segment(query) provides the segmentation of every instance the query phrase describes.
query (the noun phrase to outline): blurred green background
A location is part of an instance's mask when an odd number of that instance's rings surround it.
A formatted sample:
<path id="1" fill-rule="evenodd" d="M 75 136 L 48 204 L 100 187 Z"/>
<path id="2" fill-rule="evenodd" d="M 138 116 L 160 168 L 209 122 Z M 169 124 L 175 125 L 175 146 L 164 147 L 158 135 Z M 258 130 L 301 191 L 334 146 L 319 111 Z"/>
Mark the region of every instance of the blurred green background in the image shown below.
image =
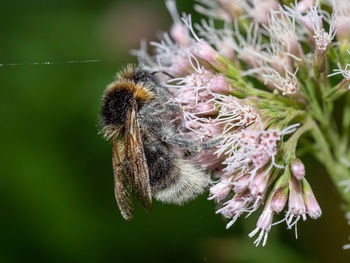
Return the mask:
<path id="1" fill-rule="evenodd" d="M 107 59 L 101 63 L 9 66 L 0 68 L 1 159 L 0 172 L 0 262 L 250 262 L 350 262 L 350 251 L 342 251 L 341 246 L 347 242 L 349 231 L 340 208 L 340 200 L 335 190 L 321 166 L 312 159 L 307 157 L 306 166 L 309 178 L 325 215 L 315 222 L 311 219 L 299 224 L 299 240 L 295 240 L 293 231 L 286 230 L 284 225 L 274 227 L 266 248 L 255 248 L 247 235 L 255 226 L 257 215 L 242 219 L 229 230 L 225 230 L 225 221 L 215 213 L 214 203 L 206 200 L 206 195 L 182 207 L 155 203 L 152 214 L 148 214 L 137 205 L 135 220 L 130 223 L 124 222 L 117 209 L 113 192 L 113 182 L 110 145 L 98 135 L 98 115 L 101 96 L 105 86 L 112 81 L 115 73 L 126 63 L 136 61 L 129 54 L 129 50 L 138 47 L 141 38 L 154 39 L 157 32 L 168 28 L 171 22 L 162 0 L 143 1 L 91 0 L 48 1 L 40 0 L 0 0 L 0 63 L 12 63 L 93 59 Z M 192 12 L 192 1 L 177 0 L 180 11 Z"/>

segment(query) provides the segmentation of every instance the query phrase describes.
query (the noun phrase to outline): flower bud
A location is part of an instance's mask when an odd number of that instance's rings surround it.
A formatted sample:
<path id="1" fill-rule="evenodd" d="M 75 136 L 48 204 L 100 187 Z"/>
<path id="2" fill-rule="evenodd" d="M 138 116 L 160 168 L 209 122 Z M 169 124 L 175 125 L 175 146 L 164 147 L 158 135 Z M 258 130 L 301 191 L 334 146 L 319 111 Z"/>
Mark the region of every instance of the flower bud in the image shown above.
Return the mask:
<path id="1" fill-rule="evenodd" d="M 258 174 L 257 174 L 253 180 L 252 186 L 250 187 L 251 193 L 253 196 L 260 195 L 264 194 L 266 190 L 269 178 L 269 174 L 268 174 L 264 171 Z"/>
<path id="2" fill-rule="evenodd" d="M 228 180 L 224 177 L 220 177 L 222 176 L 222 170 L 225 166 L 220 163 L 223 161 L 223 158 L 217 158 L 216 154 L 214 152 L 217 150 L 214 148 L 212 148 L 208 150 L 201 150 L 199 154 L 195 155 L 193 159 L 195 163 L 197 163 L 201 165 L 204 169 L 208 171 L 213 171 L 215 173 L 214 178 L 217 174 L 218 176 L 220 178 L 224 178 L 220 181 L 226 181 Z M 233 185 L 234 184 L 230 183 L 232 184 L 232 189 Z"/>
<path id="3" fill-rule="evenodd" d="M 294 159 L 290 165 L 290 169 L 293 176 L 299 181 L 303 179 L 305 175 L 305 169 L 304 165 L 300 159 Z"/>
<path id="4" fill-rule="evenodd" d="M 166 6 L 174 22 L 174 23 L 171 28 L 170 33 L 171 36 L 175 41 L 176 42 L 181 45 L 188 45 L 192 40 L 189 34 L 188 28 L 181 22 L 179 14 L 177 9 L 175 0 L 166 0 L 165 3 Z"/>
<path id="5" fill-rule="evenodd" d="M 226 11 L 231 19 L 239 16 L 244 12 L 244 8 L 239 3 L 239 1 L 223 0 L 218 0 L 218 1 L 221 5 L 223 9 L 224 10 Z"/>
<path id="6" fill-rule="evenodd" d="M 288 190 L 287 186 L 285 186 L 278 189 L 277 189 L 272 198 L 271 202 L 271 206 L 272 210 L 278 213 L 282 212 L 286 204 L 288 197 Z"/>
<path id="7" fill-rule="evenodd" d="M 232 61 L 235 59 L 234 43 L 232 43 L 232 39 L 228 39 L 230 40 L 224 40 L 215 44 L 219 54 Z"/>
<path id="8" fill-rule="evenodd" d="M 220 125 L 217 125 L 217 123 L 213 121 L 206 122 L 202 122 L 194 119 L 192 120 L 186 121 L 186 125 L 185 123 L 186 128 L 187 128 L 193 131 L 194 130 L 198 131 L 200 135 L 205 136 L 216 137 L 222 135 L 222 129 Z"/>
<path id="9" fill-rule="evenodd" d="M 217 184 L 213 186 L 209 189 L 211 195 L 208 199 L 208 200 L 212 200 L 213 198 L 216 202 L 220 202 L 223 198 L 224 200 L 231 190 L 233 186 L 233 184 L 228 180 L 223 180 Z"/>
<path id="10" fill-rule="evenodd" d="M 217 60 L 218 55 L 217 51 L 213 48 L 205 41 L 201 39 L 196 43 L 195 47 L 194 54 L 203 60 L 213 65 L 213 66 L 222 67 L 222 66 Z"/>
<path id="11" fill-rule="evenodd" d="M 257 47 L 245 46 L 240 52 L 238 56 L 238 57 L 246 63 L 252 68 L 258 68 L 263 66 L 264 62 L 262 58 L 262 51 Z"/>
<path id="12" fill-rule="evenodd" d="M 232 189 L 236 192 L 234 193 L 241 193 L 245 192 L 248 188 L 249 184 L 249 179 L 251 175 L 249 173 L 242 176 L 234 183 L 234 188 Z"/>
<path id="13" fill-rule="evenodd" d="M 209 88 L 212 92 L 223 93 L 231 93 L 233 90 L 230 85 L 229 83 L 223 75 L 215 75 L 217 76 L 213 77 L 211 81 L 210 80 Z"/>
<path id="14" fill-rule="evenodd" d="M 286 71 L 292 72 L 294 69 L 294 67 L 292 59 L 288 56 L 283 53 L 280 53 L 280 54 L 272 56 L 271 59 L 271 66 L 281 75 L 286 75 Z"/>
<path id="15" fill-rule="evenodd" d="M 258 220 L 257 225 L 257 227 L 267 232 L 269 232 L 270 231 L 273 219 L 274 212 L 269 205 L 268 203 L 267 205 L 265 205 L 264 209 Z"/>
<path id="16" fill-rule="evenodd" d="M 339 15 L 341 16 L 337 16 L 336 21 L 336 26 L 335 24 L 336 32 L 336 36 L 338 40 L 348 39 L 346 40 L 350 41 L 350 16 L 344 16 Z"/>
<path id="17" fill-rule="evenodd" d="M 267 26 L 269 21 L 268 18 L 272 10 L 278 10 L 278 1 L 274 0 L 267 0 L 263 1 L 256 1 L 256 3 L 253 10 L 252 11 L 253 18 L 259 23 Z"/>
<path id="18" fill-rule="evenodd" d="M 185 26 L 180 22 L 175 22 L 171 28 L 170 33 L 171 36 L 175 41 L 176 42 L 181 45 L 188 45 L 191 41 L 191 40 L 187 27 Z"/>
<path id="19" fill-rule="evenodd" d="M 196 103 L 196 94 L 193 88 L 191 87 L 187 87 L 189 88 L 184 88 L 181 93 L 177 96 L 180 101 L 184 104 L 193 105 Z"/>
<path id="20" fill-rule="evenodd" d="M 217 137 L 221 135 L 222 135 L 222 130 L 221 126 L 216 124 L 215 122 L 211 122 L 206 125 L 204 125 L 204 131 L 211 137 Z"/>
<path id="21" fill-rule="evenodd" d="M 312 218 L 315 219 L 319 218 L 322 214 L 321 208 L 320 207 L 309 184 L 305 178 L 302 180 L 303 188 L 303 196 L 306 207 L 307 214 Z"/>
<path id="22" fill-rule="evenodd" d="M 199 102 L 201 103 L 197 103 L 196 107 L 194 108 L 194 112 L 201 115 L 214 115 L 218 113 L 218 109 L 216 109 L 214 105 L 210 103 L 204 102 Z"/>
<path id="23" fill-rule="evenodd" d="M 289 42 L 285 46 L 290 53 L 298 57 L 300 57 L 302 54 L 302 48 L 300 43 L 298 39 L 296 38 L 291 38 Z"/>
<path id="24" fill-rule="evenodd" d="M 242 197 L 236 196 L 225 203 L 224 202 L 224 207 L 223 207 L 216 211 L 216 214 L 220 213 L 226 218 L 239 217 L 246 209 L 249 203 Z M 227 228 L 228 228 L 233 224 L 229 224 L 228 226 L 227 224 Z"/>
<path id="25" fill-rule="evenodd" d="M 291 215 L 290 216 L 290 218 L 287 222 L 288 228 L 291 228 L 293 224 L 292 225 L 291 221 L 293 217 L 302 216 L 303 220 L 306 220 L 306 208 L 303 197 L 303 193 L 301 185 L 302 184 L 293 177 L 290 178 L 289 186 L 290 190 L 289 197 L 288 206 L 288 210 L 287 214 Z"/>
<path id="26" fill-rule="evenodd" d="M 306 11 L 312 7 L 314 0 L 303 0 L 299 2 L 298 2 L 296 6 L 296 10 L 300 13 L 302 13 Z"/>
<path id="27" fill-rule="evenodd" d="M 187 74 L 194 71 L 189 60 L 185 55 L 178 55 L 173 59 L 171 60 L 172 62 L 170 66 L 169 67 L 168 71 L 172 74 L 177 76 L 181 76 Z"/>
<path id="28" fill-rule="evenodd" d="M 323 24 L 322 19 L 320 16 L 311 15 L 313 14 L 309 12 L 307 14 L 301 17 L 301 22 L 306 29 L 312 34 L 314 33 L 314 29 L 317 28 L 323 28 Z"/>
<path id="29" fill-rule="evenodd" d="M 341 41 L 345 40 L 350 41 L 350 8 L 349 1 L 345 0 L 335 0 L 337 1 L 333 1 L 333 8 L 335 13 L 337 14 L 335 22 L 335 27 L 337 40 Z"/>
<path id="30" fill-rule="evenodd" d="M 250 239 L 254 236 L 260 231 L 260 233 L 254 243 L 257 247 L 262 241 L 262 246 L 265 246 L 269 232 L 270 232 L 273 220 L 274 212 L 271 208 L 269 203 L 267 203 L 264 208 L 264 209 L 257 222 L 255 230 L 252 231 L 249 235 Z"/>

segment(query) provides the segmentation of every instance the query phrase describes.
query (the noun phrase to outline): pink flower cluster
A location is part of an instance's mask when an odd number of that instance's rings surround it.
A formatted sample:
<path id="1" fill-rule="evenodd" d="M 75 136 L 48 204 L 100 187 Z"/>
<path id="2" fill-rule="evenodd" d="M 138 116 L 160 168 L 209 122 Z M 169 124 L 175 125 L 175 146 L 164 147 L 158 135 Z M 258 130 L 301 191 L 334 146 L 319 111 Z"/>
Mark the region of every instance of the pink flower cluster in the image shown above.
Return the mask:
<path id="1" fill-rule="evenodd" d="M 213 148 L 203 151 L 193 159 L 213 176 L 209 199 L 219 203 L 221 207 L 215 212 L 229 219 L 227 229 L 243 214 L 250 215 L 263 205 L 263 210 L 250 237 L 259 234 L 254 244 L 265 244 L 272 225 L 285 222 L 289 230 L 294 227 L 297 235 L 297 222 L 301 219 L 306 220 L 307 215 L 314 219 L 321 217 L 321 210 L 310 186 L 305 177 L 305 168 L 302 162 L 295 157 L 295 148 L 285 148 L 285 138 L 291 138 L 302 124 L 292 122 L 298 112 L 290 110 L 290 106 L 305 103 L 297 77 L 299 65 L 307 58 L 299 41 L 309 42 L 317 54 L 322 55 L 327 49 L 335 35 L 337 25 L 335 17 L 326 15 L 317 4 L 313 6 L 312 1 L 301 1 L 295 6 L 281 7 L 276 0 L 263 1 L 257 0 L 241 1 L 235 0 L 227 1 L 221 0 L 213 1 L 199 0 L 194 9 L 210 17 L 209 21 L 204 20 L 199 24 L 192 25 L 191 16 L 179 16 L 174 0 L 165 0 L 174 22 L 169 34 L 165 32 L 160 42 L 151 42 L 155 52 L 150 56 L 144 43 L 139 51 L 133 51 L 141 63 L 156 71 L 165 71 L 174 78 L 163 77 L 164 84 L 170 89 L 173 96 L 171 100 L 182 107 L 183 113 L 173 118 L 179 132 L 195 140 L 205 141 L 212 138 L 221 138 L 221 142 Z M 265 90 L 259 90 L 243 81 L 240 76 L 250 76 L 263 83 Z M 216 29 L 214 19 L 221 19 L 226 22 L 222 29 Z M 253 20 L 249 26 L 239 25 L 238 18 Z M 283 213 L 281 220 L 273 224 L 275 214 Z M 268 38 L 271 42 L 262 44 L 262 38 Z M 328 23 L 328 33 L 323 26 L 323 22 Z M 284 156 L 292 156 L 288 160 Z M 241 33 L 243 27 L 245 32 Z"/>

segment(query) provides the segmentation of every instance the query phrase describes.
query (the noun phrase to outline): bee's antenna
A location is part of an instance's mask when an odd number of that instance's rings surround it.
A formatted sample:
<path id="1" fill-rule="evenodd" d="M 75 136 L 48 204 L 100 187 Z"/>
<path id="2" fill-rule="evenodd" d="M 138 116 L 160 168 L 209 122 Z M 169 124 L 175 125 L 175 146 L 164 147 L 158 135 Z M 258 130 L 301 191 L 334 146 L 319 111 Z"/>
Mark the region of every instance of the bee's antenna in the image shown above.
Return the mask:
<path id="1" fill-rule="evenodd" d="M 150 74 L 154 75 L 158 73 L 162 73 L 167 76 L 174 79 L 175 77 L 169 73 L 165 71 L 155 71 Z"/>

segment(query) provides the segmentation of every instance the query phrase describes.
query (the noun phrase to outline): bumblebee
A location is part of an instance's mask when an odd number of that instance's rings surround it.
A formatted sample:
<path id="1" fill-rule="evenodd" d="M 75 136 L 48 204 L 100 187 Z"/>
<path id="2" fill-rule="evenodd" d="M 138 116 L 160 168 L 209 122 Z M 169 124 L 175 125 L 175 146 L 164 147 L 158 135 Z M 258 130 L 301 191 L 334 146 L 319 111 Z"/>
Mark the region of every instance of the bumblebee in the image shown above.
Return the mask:
<path id="1" fill-rule="evenodd" d="M 157 77 L 158 72 L 152 72 L 141 66 L 137 67 L 129 65 L 124 70 L 117 74 L 116 80 L 107 87 L 102 98 L 101 117 L 103 128 L 102 130 L 106 138 L 112 141 L 113 166 L 115 187 L 115 194 L 118 206 L 124 219 L 130 221 L 133 217 L 133 211 L 132 194 L 149 213 L 152 207 L 152 195 L 157 200 L 167 203 L 182 204 L 194 198 L 203 192 L 208 183 L 208 178 L 202 170 L 190 161 L 178 154 L 178 150 L 191 154 L 197 153 L 204 148 L 210 148 L 215 142 L 198 143 L 177 133 L 171 122 L 171 117 L 175 114 L 181 112 L 181 107 L 169 102 L 170 94 L 167 88 L 162 85 Z"/>

